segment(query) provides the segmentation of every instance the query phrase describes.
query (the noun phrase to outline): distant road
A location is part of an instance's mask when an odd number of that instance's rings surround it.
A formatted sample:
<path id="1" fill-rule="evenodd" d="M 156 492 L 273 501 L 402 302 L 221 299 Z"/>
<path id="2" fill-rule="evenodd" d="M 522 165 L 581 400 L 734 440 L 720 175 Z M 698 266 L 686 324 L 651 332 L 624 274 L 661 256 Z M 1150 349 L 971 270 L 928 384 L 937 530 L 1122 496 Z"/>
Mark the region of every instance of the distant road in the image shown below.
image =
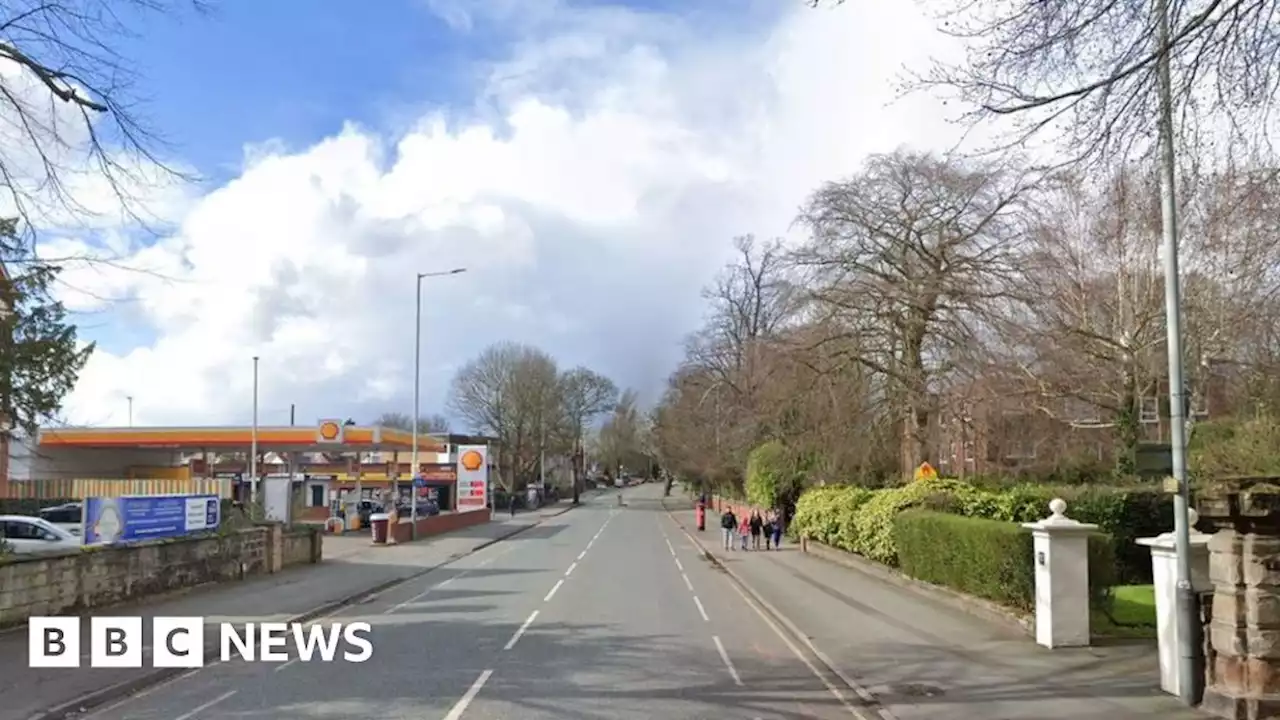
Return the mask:
<path id="1" fill-rule="evenodd" d="M 359 718 L 475 720 L 597 718 L 665 719 L 861 718 L 828 690 L 797 652 L 689 542 L 660 507 L 661 483 L 625 488 L 626 507 L 618 507 L 613 492 L 584 496 L 584 506 L 340 614 L 338 621 L 365 620 L 374 624 L 375 657 L 364 665 L 311 663 L 214 665 L 88 717 L 113 720 L 242 720 L 246 718 Z"/>

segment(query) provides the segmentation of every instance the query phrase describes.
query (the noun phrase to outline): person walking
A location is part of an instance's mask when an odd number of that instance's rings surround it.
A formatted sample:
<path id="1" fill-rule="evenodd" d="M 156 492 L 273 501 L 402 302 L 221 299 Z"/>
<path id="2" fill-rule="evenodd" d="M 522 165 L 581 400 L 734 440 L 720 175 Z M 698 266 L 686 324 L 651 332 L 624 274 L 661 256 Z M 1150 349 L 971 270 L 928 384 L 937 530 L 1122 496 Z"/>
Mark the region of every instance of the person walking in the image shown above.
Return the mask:
<path id="1" fill-rule="evenodd" d="M 751 526 L 751 517 L 744 512 L 744 514 L 740 521 L 738 529 L 741 541 L 741 549 L 745 551 L 749 550 L 749 542 Z"/>
<path id="2" fill-rule="evenodd" d="M 737 520 L 732 510 L 726 509 L 721 518 L 723 544 L 725 551 L 731 551 L 735 548 L 733 538 L 737 525 Z"/>
<path id="3" fill-rule="evenodd" d="M 763 531 L 763 520 L 758 510 L 753 510 L 749 522 L 749 530 L 751 537 L 751 546 L 753 550 L 760 550 L 761 535 Z"/>
<path id="4" fill-rule="evenodd" d="M 776 550 L 780 549 L 784 525 L 781 512 L 776 512 L 772 524 L 772 531 L 773 549 Z"/>
<path id="5" fill-rule="evenodd" d="M 773 511 L 768 511 L 765 517 L 763 527 L 763 533 L 765 544 L 765 550 L 771 549 L 776 518 Z"/>

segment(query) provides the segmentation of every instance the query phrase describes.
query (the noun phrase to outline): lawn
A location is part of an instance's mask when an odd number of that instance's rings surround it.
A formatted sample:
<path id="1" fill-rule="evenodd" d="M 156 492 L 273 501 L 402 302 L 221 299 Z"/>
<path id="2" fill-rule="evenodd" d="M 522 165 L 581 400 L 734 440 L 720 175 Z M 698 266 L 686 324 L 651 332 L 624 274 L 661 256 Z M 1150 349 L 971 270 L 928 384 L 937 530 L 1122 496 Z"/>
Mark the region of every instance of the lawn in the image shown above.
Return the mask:
<path id="1" fill-rule="evenodd" d="M 1139 638 L 1156 638 L 1156 617 L 1153 585 L 1133 585 L 1112 587 L 1113 601 L 1110 613 L 1095 612 L 1092 619 L 1092 634 L 1101 637 Z"/>

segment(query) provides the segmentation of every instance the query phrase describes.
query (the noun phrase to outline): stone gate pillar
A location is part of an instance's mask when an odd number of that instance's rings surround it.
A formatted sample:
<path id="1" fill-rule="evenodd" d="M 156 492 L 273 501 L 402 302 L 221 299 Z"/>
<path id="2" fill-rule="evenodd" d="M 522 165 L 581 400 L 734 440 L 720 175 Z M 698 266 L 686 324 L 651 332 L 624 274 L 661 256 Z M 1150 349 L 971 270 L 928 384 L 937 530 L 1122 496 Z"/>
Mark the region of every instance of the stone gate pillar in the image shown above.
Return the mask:
<path id="1" fill-rule="evenodd" d="M 1218 530 L 1209 542 L 1209 571 L 1213 589 L 1211 616 L 1206 631 L 1206 684 L 1202 708 L 1224 718 L 1247 720 L 1280 719 L 1280 484 L 1274 478 L 1247 478 L 1223 484 L 1203 494 L 1199 504 L 1200 516 L 1210 529 Z"/>

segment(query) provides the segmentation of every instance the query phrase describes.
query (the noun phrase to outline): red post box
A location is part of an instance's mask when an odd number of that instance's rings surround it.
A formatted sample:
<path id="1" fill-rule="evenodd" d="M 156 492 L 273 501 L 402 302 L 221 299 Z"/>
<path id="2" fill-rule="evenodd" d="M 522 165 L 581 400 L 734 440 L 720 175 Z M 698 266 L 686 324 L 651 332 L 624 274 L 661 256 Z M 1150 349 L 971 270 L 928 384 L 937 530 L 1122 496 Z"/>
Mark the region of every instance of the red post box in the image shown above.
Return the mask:
<path id="1" fill-rule="evenodd" d="M 701 531 L 705 530 L 705 524 L 706 514 L 705 503 L 699 502 L 696 507 L 696 517 L 697 529 Z"/>

